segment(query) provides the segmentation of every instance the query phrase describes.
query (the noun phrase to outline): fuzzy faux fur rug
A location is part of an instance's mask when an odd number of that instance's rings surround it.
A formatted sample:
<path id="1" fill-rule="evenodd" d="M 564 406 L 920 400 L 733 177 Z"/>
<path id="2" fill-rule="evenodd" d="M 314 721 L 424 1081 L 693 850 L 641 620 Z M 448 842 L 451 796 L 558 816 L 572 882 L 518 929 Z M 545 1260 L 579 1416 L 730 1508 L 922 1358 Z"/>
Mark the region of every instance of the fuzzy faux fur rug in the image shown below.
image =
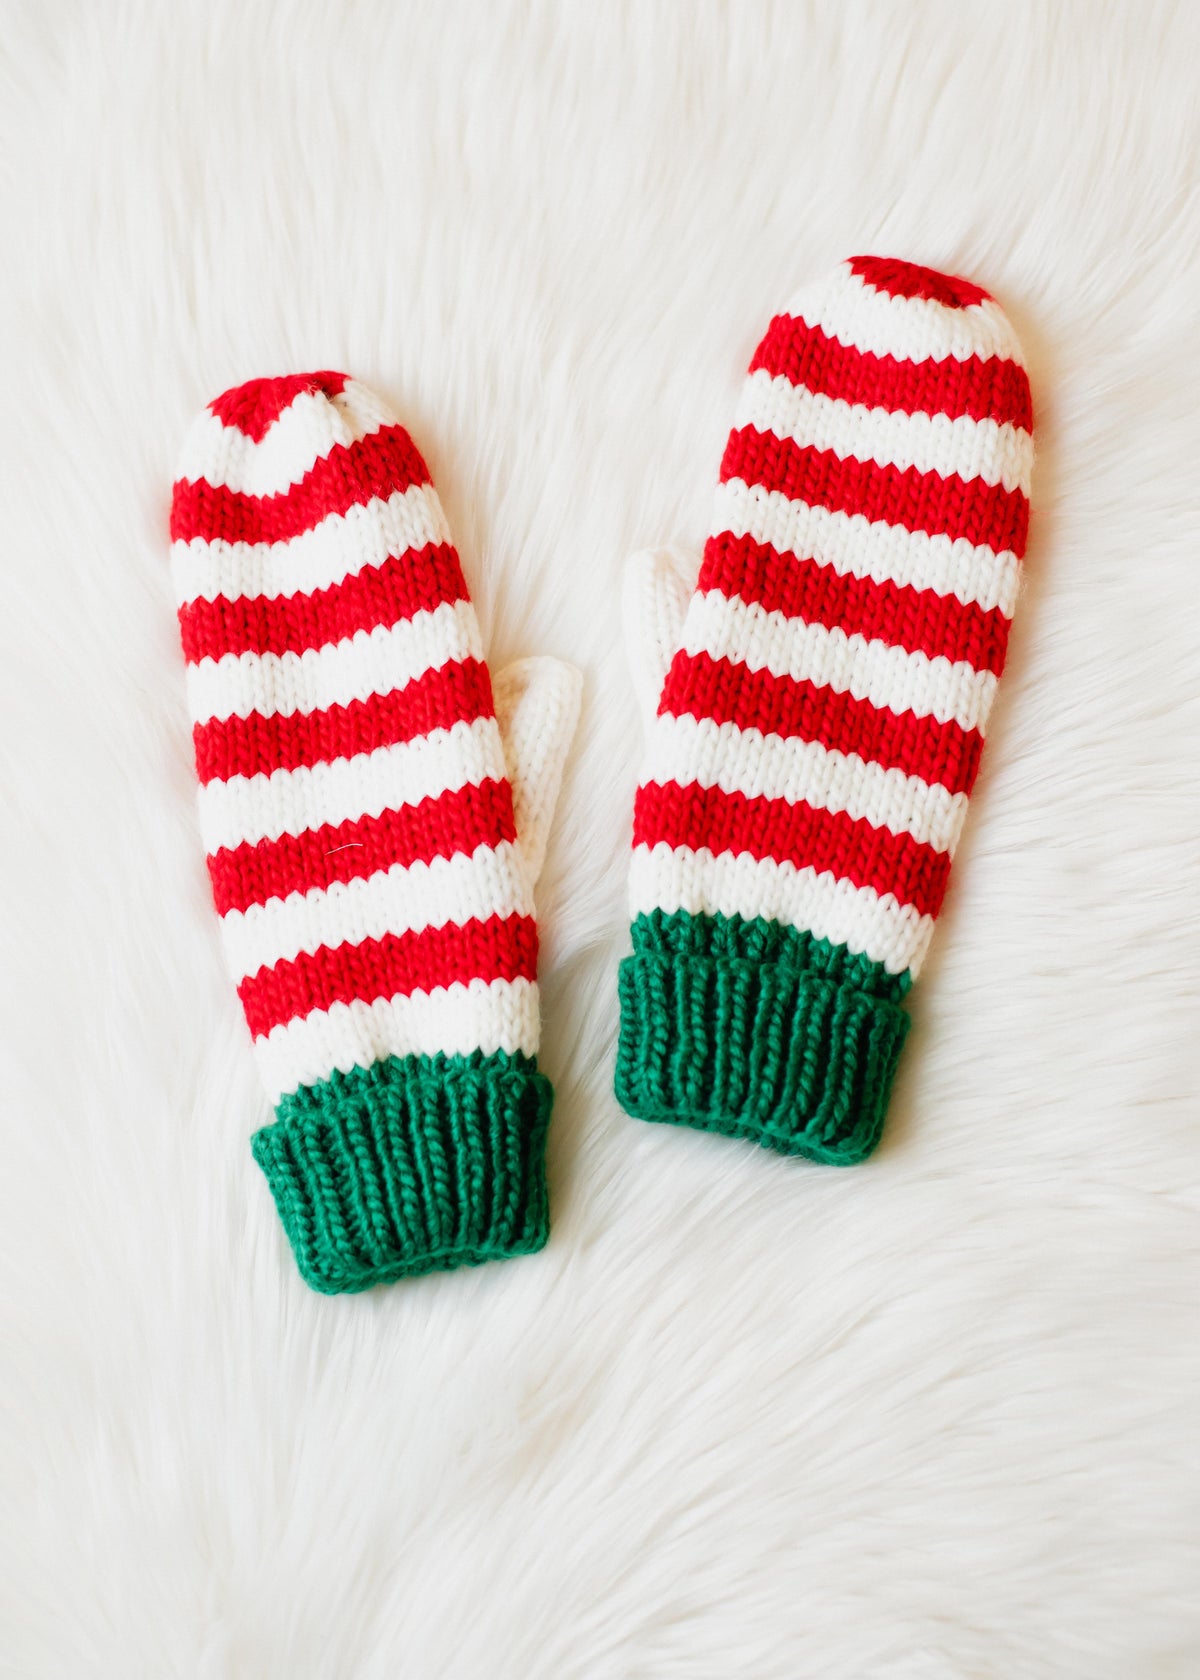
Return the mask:
<path id="1" fill-rule="evenodd" d="M 1080 3 L 483 3 L 7 0 L 1 33 L 3 597 L 0 601 L 4 898 L 0 1671 L 23 1680 L 335 1680 L 1189 1680 L 1200 1671 L 1200 1199 L 1200 653 L 1200 219 L 1199 12 L 1189 5 Z M 799 282 L 856 251 L 891 253 L 973 276 L 1002 299 L 1027 346 L 1040 429 L 1027 583 L 985 763 L 881 1152 L 844 1173 L 625 1118 L 611 1094 L 626 855 L 640 740 L 620 642 L 619 567 L 630 549 L 663 539 L 699 547 L 739 381 L 767 321 Z M 264 1115 L 241 1017 L 222 970 L 197 831 L 180 655 L 166 564 L 166 516 L 176 448 L 203 401 L 253 374 L 345 367 L 388 396 L 431 461 L 496 662 L 539 651 L 573 658 L 586 675 L 584 714 L 542 883 L 544 1059 L 559 1091 L 550 1147 L 554 1236 L 540 1257 L 333 1300 L 302 1286 L 246 1140 Z"/>

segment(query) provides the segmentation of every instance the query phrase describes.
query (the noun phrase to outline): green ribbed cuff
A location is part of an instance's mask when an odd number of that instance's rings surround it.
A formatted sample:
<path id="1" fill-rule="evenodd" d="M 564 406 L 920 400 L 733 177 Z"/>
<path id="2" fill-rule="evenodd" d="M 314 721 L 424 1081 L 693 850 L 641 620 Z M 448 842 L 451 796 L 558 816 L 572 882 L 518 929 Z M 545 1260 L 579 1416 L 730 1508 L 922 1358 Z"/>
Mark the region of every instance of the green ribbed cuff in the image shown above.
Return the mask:
<path id="1" fill-rule="evenodd" d="M 901 1005 L 910 977 L 889 975 L 880 965 L 806 934 L 761 920 L 657 912 L 636 918 L 633 928 L 634 955 L 621 964 L 619 979 L 621 1017 L 615 1087 L 625 1111 L 644 1120 L 678 1123 L 753 1141 L 765 1147 L 834 1164 L 852 1164 L 865 1158 L 878 1142 L 909 1017 Z"/>
<path id="2" fill-rule="evenodd" d="M 298 1090 L 279 1103 L 275 1121 L 253 1135 L 252 1152 L 266 1176 L 303 1278 L 323 1294 L 357 1291 L 398 1278 L 534 1252 L 548 1239 L 548 1200 L 543 1156 L 553 1090 L 534 1060 L 522 1055 L 391 1058 Z"/>

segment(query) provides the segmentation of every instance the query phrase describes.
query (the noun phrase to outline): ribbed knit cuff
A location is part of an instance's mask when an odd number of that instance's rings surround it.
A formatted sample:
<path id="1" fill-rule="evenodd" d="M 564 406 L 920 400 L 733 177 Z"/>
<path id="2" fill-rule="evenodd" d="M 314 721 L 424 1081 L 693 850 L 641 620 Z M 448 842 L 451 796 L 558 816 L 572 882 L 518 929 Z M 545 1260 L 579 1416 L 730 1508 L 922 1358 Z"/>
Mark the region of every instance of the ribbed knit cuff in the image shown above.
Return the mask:
<path id="1" fill-rule="evenodd" d="M 616 1077 L 616 1096 L 628 1113 L 643 1119 L 690 1125 L 833 1164 L 852 1164 L 865 1158 L 877 1144 L 909 1018 L 899 1002 L 907 983 L 836 947 L 771 925 L 728 918 L 656 914 L 634 924 L 635 955 L 621 963 L 619 979 L 621 1018 Z"/>
<path id="2" fill-rule="evenodd" d="M 530 1058 L 503 1054 L 392 1058 L 301 1089 L 279 1103 L 276 1120 L 252 1137 L 253 1153 L 266 1176 L 303 1278 L 322 1293 L 354 1292 L 405 1276 L 534 1252 L 548 1241 L 548 1205 L 543 1153 L 553 1090 Z"/>

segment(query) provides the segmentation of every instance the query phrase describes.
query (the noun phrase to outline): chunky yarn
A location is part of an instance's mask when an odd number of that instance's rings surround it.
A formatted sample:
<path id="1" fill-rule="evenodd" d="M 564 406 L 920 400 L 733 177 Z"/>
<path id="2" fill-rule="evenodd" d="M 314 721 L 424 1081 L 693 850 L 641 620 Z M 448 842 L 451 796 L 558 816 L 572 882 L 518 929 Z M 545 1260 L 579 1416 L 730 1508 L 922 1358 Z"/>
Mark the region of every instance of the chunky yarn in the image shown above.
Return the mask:
<path id="1" fill-rule="evenodd" d="M 712 533 L 658 700 L 635 808 L 631 886 L 633 955 L 622 964 L 617 1094 L 630 1114 L 690 1124 L 829 1162 L 857 1162 L 876 1145 L 909 1019 L 901 1003 L 927 952 L 982 750 L 985 725 L 1002 669 L 1026 540 L 1033 447 L 1029 385 L 1013 329 L 982 288 L 905 262 L 855 257 L 775 317 L 754 357 L 721 468 Z"/>
<path id="2" fill-rule="evenodd" d="M 172 502 L 172 565 L 188 679 L 203 837 L 224 947 L 276 1118 L 252 1140 L 305 1279 L 323 1292 L 359 1289 L 391 1278 L 538 1249 L 548 1237 L 543 1149 L 552 1091 L 536 1064 L 539 1024 L 533 874 L 523 847 L 478 624 L 440 502 L 413 441 L 374 394 L 340 373 L 254 380 L 212 402 L 189 434 Z M 577 699 L 574 675 L 551 683 L 537 717 L 525 706 L 522 732 L 552 764 L 541 790 L 552 806 Z"/>

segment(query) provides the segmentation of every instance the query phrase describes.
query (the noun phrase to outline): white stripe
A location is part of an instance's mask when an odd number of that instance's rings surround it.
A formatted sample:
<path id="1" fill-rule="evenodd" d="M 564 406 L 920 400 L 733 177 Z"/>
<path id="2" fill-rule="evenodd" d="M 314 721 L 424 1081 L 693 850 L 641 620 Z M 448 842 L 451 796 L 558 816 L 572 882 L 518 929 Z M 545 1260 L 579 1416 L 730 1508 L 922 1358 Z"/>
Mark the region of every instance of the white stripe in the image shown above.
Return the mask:
<path id="1" fill-rule="evenodd" d="M 787 303 L 785 314 L 818 327 L 847 347 L 914 362 L 951 357 L 965 361 L 976 355 L 1006 357 L 1024 365 L 1018 340 L 1004 313 L 992 299 L 960 309 L 928 299 L 893 296 L 873 288 L 854 275 L 848 264 L 843 264 L 823 279 L 803 287 Z"/>
<path id="2" fill-rule="evenodd" d="M 273 1104 L 290 1091 L 325 1080 L 336 1070 L 347 1072 L 391 1055 L 465 1055 L 475 1050 L 536 1055 L 540 1030 L 537 982 L 521 979 L 458 983 L 430 992 L 366 1002 L 356 999 L 277 1026 L 254 1044 L 261 1078 Z"/>
<path id="3" fill-rule="evenodd" d="M 758 860 L 749 854 L 713 853 L 706 849 L 676 848 L 662 844 L 634 847 L 630 878 L 630 907 L 633 917 L 660 909 L 668 913 L 714 914 L 771 920 L 803 930 L 883 964 L 890 973 L 917 972 L 926 955 L 935 920 L 901 904 L 893 897 L 813 869 L 768 859 Z"/>
<path id="4" fill-rule="evenodd" d="M 692 597 L 683 628 L 683 647 L 688 654 L 702 653 L 747 664 L 748 668 L 832 688 L 880 707 L 958 723 L 963 729 L 983 729 L 998 684 L 995 675 L 939 655 L 935 657 L 782 614 L 714 591 Z"/>
<path id="5" fill-rule="evenodd" d="M 1033 452 L 1031 436 L 1025 429 L 992 420 L 941 414 L 895 412 L 827 397 L 760 369 L 751 374 L 744 385 L 734 426 L 750 428 L 836 455 L 882 466 L 957 476 L 1029 495 Z"/>
<path id="6" fill-rule="evenodd" d="M 412 618 L 301 652 L 228 654 L 219 659 L 206 658 L 187 669 L 189 707 L 196 723 L 257 712 L 267 716 L 307 713 L 393 691 L 450 662 L 483 657 L 475 610 L 467 600 L 416 613 Z"/>
<path id="7" fill-rule="evenodd" d="M 985 545 L 971 545 L 966 539 L 908 531 L 902 526 L 869 521 L 862 515 L 830 511 L 734 477 L 718 487 L 712 529 L 716 535 L 748 536 L 752 541 L 832 567 L 839 574 L 932 591 L 989 609 L 998 608 L 1011 619 L 1020 585 L 1020 562 L 1011 550 L 996 551 Z"/>
<path id="8" fill-rule="evenodd" d="M 380 938 L 385 934 L 411 932 L 497 916 L 533 915 L 532 896 L 522 855 L 510 841 L 492 847 L 480 845 L 474 852 L 393 867 L 362 878 L 341 882 L 225 914 L 220 925 L 229 968 L 237 981 L 279 961 L 291 961 L 302 953 Z"/>
<path id="9" fill-rule="evenodd" d="M 211 782 L 199 789 L 200 824 L 206 852 L 266 840 L 397 809 L 443 793 L 506 775 L 502 744 L 495 718 L 482 718 L 370 753 L 291 770 Z"/>
<path id="10" fill-rule="evenodd" d="M 956 845 L 967 809 L 967 796 L 913 775 L 825 747 L 818 742 L 787 738 L 726 722 L 665 714 L 653 720 L 642 782 L 692 784 L 750 798 L 780 799 L 850 816 L 897 834 L 906 834 L 940 852 L 951 852 Z"/>
<path id="11" fill-rule="evenodd" d="M 223 539 L 176 541 L 171 546 L 172 575 L 177 600 L 181 605 L 197 599 L 278 598 L 324 589 L 409 550 L 450 542 L 449 526 L 433 486 L 420 485 L 354 506 L 344 514 L 332 514 L 311 529 L 289 539 L 273 543 L 230 542 Z"/>
<path id="12" fill-rule="evenodd" d="M 234 426 L 225 424 L 207 408 L 188 432 L 176 478 L 263 497 L 282 493 L 303 479 L 337 445 L 349 446 L 396 420 L 374 394 L 356 381 L 348 381 L 341 394 L 332 398 L 318 391 L 301 391 L 270 427 L 258 443 Z"/>

